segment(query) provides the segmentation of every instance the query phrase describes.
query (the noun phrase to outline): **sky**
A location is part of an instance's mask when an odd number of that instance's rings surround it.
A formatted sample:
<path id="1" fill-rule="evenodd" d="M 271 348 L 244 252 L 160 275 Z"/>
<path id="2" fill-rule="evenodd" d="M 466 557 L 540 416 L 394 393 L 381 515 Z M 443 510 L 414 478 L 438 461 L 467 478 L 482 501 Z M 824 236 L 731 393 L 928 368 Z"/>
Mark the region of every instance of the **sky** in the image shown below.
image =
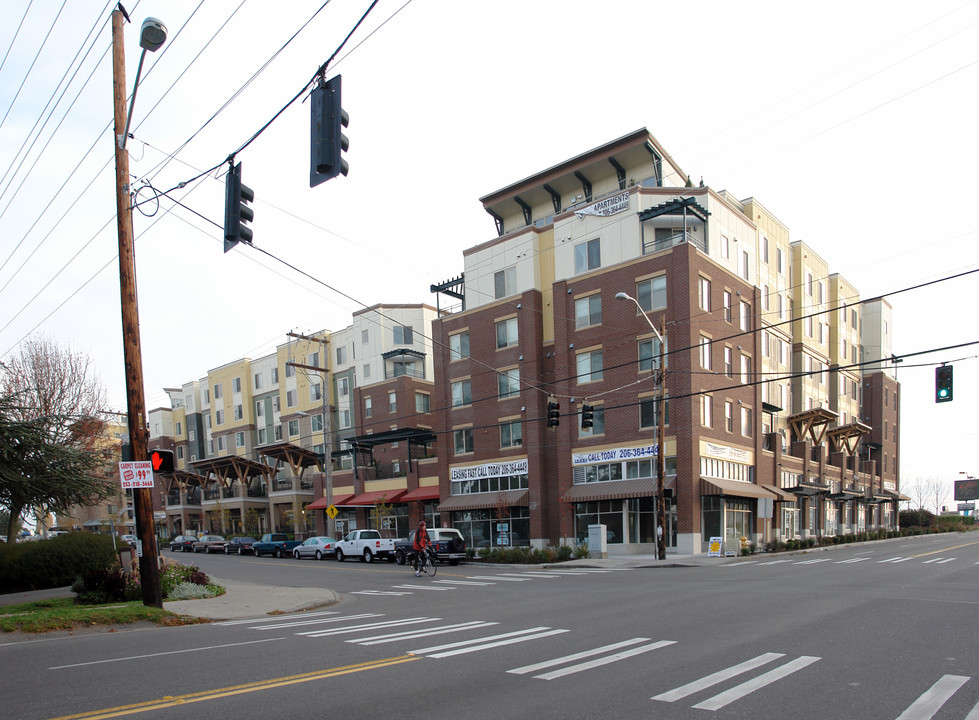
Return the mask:
<path id="1" fill-rule="evenodd" d="M 979 224 L 970 208 L 979 188 L 975 123 L 979 77 L 979 2 L 822 2 L 819 7 L 762 1 L 684 3 L 559 0 L 379 0 L 328 67 L 326 75 L 342 74 L 343 104 L 350 116 L 349 175 L 309 189 L 309 106 L 302 91 L 370 7 L 368 0 L 310 1 L 129 0 L 126 33 L 127 84 L 131 90 L 140 56 L 139 27 L 146 16 L 160 18 L 170 31 L 165 47 L 145 58 L 129 139 L 130 171 L 143 203 L 134 218 L 143 367 L 147 408 L 167 406 L 166 387 L 179 387 L 234 359 L 267 355 L 292 331 L 341 330 L 357 309 L 378 303 L 436 303 L 428 287 L 463 272 L 463 250 L 496 237 L 495 226 L 477 198 L 645 126 L 695 182 L 758 200 L 867 298 L 885 294 L 893 307 L 893 345 L 902 391 L 902 480 L 979 476 L 976 414 L 979 327 L 972 306 L 978 274 L 945 279 L 979 269 Z M 0 37 L 0 358 L 11 355 L 26 338 L 43 335 L 92 357 L 115 408 L 125 411 L 113 167 L 110 2 L 5 0 Z M 225 161 L 275 116 L 274 123 L 234 156 L 255 196 L 254 247 L 222 252 Z M 945 362 L 956 367 L 953 402 L 934 404 L 934 366 Z"/>

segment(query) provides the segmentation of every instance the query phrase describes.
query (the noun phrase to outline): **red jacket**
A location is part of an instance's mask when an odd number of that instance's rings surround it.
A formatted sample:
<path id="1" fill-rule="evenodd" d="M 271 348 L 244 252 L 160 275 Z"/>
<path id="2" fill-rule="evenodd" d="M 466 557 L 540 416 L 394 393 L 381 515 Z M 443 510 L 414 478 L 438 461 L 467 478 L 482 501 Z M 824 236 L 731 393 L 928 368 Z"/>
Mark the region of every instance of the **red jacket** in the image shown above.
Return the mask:
<path id="1" fill-rule="evenodd" d="M 416 551 L 421 551 L 431 545 L 429 534 L 428 536 L 427 530 L 423 530 L 419 529 L 415 534 L 413 542 L 413 549 Z"/>

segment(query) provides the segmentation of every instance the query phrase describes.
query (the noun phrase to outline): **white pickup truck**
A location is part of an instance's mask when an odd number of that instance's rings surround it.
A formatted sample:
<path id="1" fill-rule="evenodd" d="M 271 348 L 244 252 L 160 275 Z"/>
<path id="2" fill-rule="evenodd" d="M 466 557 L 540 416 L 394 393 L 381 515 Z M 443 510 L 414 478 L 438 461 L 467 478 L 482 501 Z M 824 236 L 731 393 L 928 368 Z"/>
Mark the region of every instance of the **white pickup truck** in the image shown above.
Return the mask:
<path id="1" fill-rule="evenodd" d="M 362 562 L 371 562 L 376 558 L 385 558 L 393 562 L 395 558 L 395 540 L 382 538 L 378 530 L 352 530 L 341 541 L 336 542 L 336 558 L 340 563 L 348 557 L 359 557 Z"/>

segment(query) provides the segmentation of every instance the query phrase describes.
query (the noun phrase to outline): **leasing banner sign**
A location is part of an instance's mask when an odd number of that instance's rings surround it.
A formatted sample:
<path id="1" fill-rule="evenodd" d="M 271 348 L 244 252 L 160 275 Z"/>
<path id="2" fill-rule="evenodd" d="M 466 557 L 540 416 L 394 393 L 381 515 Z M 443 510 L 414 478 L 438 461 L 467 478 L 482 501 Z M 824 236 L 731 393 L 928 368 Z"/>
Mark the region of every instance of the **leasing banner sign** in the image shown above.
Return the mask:
<path id="1" fill-rule="evenodd" d="M 507 462 L 489 463 L 471 466 L 450 468 L 450 481 L 459 481 L 497 477 L 508 477 L 528 474 L 528 459 L 523 459 Z"/>

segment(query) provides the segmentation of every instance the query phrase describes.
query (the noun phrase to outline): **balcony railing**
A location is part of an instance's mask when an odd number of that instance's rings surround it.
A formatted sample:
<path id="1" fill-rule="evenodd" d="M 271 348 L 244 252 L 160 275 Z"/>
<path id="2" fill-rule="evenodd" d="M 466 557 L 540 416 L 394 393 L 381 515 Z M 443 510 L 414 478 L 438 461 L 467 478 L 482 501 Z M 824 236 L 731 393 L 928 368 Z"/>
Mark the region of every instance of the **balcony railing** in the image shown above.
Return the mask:
<path id="1" fill-rule="evenodd" d="M 300 480 L 276 478 L 274 481 L 273 492 L 288 492 L 297 490 L 304 491 L 311 491 L 313 488 L 313 480 L 304 478 Z"/>

